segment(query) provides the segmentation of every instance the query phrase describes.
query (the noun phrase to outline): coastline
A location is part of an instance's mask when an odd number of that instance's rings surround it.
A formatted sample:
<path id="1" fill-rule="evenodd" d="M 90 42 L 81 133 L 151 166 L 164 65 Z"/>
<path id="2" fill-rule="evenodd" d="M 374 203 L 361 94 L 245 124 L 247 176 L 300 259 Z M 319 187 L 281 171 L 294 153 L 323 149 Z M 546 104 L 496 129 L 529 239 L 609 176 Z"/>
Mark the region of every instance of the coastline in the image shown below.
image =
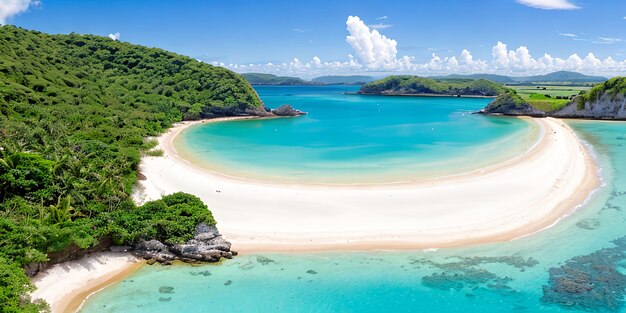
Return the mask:
<path id="1" fill-rule="evenodd" d="M 144 157 L 139 169 L 146 177 L 134 194 L 135 201 L 142 202 L 158 198 L 163 194 L 182 191 L 196 195 L 208 204 L 219 223 L 220 230 L 236 249 L 243 252 L 264 251 L 390 250 L 437 248 L 513 240 L 548 228 L 573 211 L 600 185 L 597 164 L 570 128 L 558 119 L 531 119 L 544 130 L 540 140 L 528 152 L 513 159 L 468 173 L 421 182 L 365 185 L 361 186 L 313 185 L 274 182 L 270 183 L 238 179 L 203 169 L 181 157 L 176 150 L 173 143 L 177 135 L 192 125 L 233 119 L 232 118 L 180 123 L 158 138 L 164 157 Z M 457 209 L 468 204 L 475 204 L 465 210 Z"/>
<path id="2" fill-rule="evenodd" d="M 31 295 L 32 299 L 43 299 L 49 304 L 52 313 L 73 312 L 78 311 L 84 302 L 93 294 L 127 277 L 142 266 L 144 262 L 128 253 L 100 252 L 87 255 L 79 260 L 66 262 L 55 265 L 43 272 L 30 279 L 37 289 Z"/>
<path id="3" fill-rule="evenodd" d="M 490 99 L 494 99 L 498 96 L 493 96 L 471 95 L 460 95 L 438 94 L 430 94 L 426 93 L 422 94 L 393 94 L 371 93 L 348 92 L 344 92 L 345 95 L 353 95 L 376 96 L 380 96 L 403 97 L 441 97 L 464 98 L 471 98 Z"/>

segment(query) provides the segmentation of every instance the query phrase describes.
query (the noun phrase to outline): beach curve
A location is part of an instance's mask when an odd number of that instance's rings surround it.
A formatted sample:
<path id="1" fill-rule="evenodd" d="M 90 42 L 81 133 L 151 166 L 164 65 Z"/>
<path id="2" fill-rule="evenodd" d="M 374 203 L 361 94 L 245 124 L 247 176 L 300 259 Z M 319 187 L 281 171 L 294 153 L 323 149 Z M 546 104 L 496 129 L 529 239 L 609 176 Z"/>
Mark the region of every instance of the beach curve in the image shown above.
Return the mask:
<path id="1" fill-rule="evenodd" d="M 560 120 L 551 118 L 529 120 L 540 125 L 542 132 L 537 143 L 523 155 L 476 171 L 448 177 L 398 184 L 376 184 L 357 186 L 313 185 L 251 181 L 236 178 L 209 171 L 190 162 L 180 156 L 173 143 L 177 135 L 190 126 L 200 123 L 223 121 L 231 118 L 179 123 L 157 139 L 164 152 L 164 157 L 143 157 L 139 170 L 147 179 L 139 182 L 133 198 L 139 202 L 157 199 L 166 194 L 181 191 L 198 196 L 210 207 L 224 236 L 233 243 L 235 249 L 243 251 L 307 251 L 330 250 L 389 250 L 460 246 L 481 243 L 506 241 L 534 233 L 551 226 L 581 205 L 600 184 L 597 165 L 588 148 L 580 142 L 573 130 Z"/>

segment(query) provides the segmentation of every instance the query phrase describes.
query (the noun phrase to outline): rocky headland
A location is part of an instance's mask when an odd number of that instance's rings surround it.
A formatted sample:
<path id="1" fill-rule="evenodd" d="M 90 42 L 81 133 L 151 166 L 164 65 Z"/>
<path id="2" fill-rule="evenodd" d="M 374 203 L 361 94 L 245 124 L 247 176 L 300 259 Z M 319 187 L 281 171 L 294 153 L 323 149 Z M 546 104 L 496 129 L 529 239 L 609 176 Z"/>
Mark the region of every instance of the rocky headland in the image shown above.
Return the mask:
<path id="1" fill-rule="evenodd" d="M 589 119 L 620 120 L 626 120 L 626 77 L 616 77 L 596 86 L 584 94 L 579 95 L 574 98 L 562 108 L 551 112 L 542 111 L 535 108 L 530 104 L 525 101 L 513 91 L 508 92 L 499 96 L 478 113 L 493 115 L 527 116 L 540 117 L 574 118 Z"/>

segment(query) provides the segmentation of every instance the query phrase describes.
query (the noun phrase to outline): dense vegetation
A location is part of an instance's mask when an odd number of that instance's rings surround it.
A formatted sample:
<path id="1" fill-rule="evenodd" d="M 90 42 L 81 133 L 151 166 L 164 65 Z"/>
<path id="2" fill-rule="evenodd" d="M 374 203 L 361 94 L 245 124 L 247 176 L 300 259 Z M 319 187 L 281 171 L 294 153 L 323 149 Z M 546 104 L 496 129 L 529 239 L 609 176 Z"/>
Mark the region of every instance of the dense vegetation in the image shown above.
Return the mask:
<path id="1" fill-rule="evenodd" d="M 600 97 L 606 93 L 614 99 L 619 95 L 626 96 L 626 77 L 615 77 L 595 86 L 587 92 L 580 95 L 578 101 L 583 104 L 588 102 L 592 102 L 597 101 Z"/>
<path id="2" fill-rule="evenodd" d="M 366 84 L 360 89 L 359 93 L 364 94 L 397 95 L 418 95 L 423 94 L 446 95 L 456 96 L 456 95 L 479 96 L 496 96 L 504 93 L 507 89 L 499 84 L 484 79 L 474 80 L 461 79 L 439 80 L 415 76 L 389 76 L 389 77 Z"/>
<path id="3" fill-rule="evenodd" d="M 295 85 L 310 84 L 310 82 L 305 81 L 297 77 L 281 76 L 277 76 L 272 74 L 256 73 L 245 73 L 241 75 L 251 84 L 254 85 Z"/>
<path id="4" fill-rule="evenodd" d="M 524 100 L 518 95 L 516 91 L 511 89 L 496 98 L 485 107 L 484 111 L 490 113 L 503 113 L 516 111 L 517 112 L 525 112 L 533 109 L 525 100 Z"/>
<path id="5" fill-rule="evenodd" d="M 50 35 L 3 25 L 0 29 L 0 312 L 35 312 L 43 309 L 46 304 L 32 304 L 24 294 L 32 289 L 23 268 L 31 264 L 49 261 L 52 256 L 97 246 L 105 237 L 117 244 L 131 244 L 136 240 L 154 238 L 167 242 L 181 242 L 189 238 L 197 222 L 215 223 L 205 204 L 195 197 L 184 194 L 175 194 L 139 207 L 134 204 L 129 195 L 137 177 L 137 169 L 141 155 L 154 148 L 156 141 L 145 139 L 160 134 L 176 121 L 228 114 L 252 114 L 265 112 L 262 103 L 250 85 L 240 76 L 230 71 L 162 50 L 142 47 L 89 35 Z"/>

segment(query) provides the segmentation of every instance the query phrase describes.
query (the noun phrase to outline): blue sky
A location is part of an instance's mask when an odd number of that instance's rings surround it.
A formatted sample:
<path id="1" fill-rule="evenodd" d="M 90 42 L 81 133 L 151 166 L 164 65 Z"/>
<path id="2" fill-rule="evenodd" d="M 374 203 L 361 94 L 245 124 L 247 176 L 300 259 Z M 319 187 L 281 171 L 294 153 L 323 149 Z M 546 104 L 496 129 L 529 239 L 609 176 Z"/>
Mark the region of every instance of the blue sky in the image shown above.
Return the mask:
<path id="1" fill-rule="evenodd" d="M 408 73 L 423 75 L 450 73 L 490 72 L 516 75 L 542 73 L 561 69 L 576 70 L 593 74 L 614 75 L 626 73 L 626 1 L 612 0 L 499 0 L 383 1 L 208 1 L 124 1 L 0 0 L 0 22 L 51 33 L 90 33 L 104 36 L 119 33 L 119 40 L 166 49 L 242 72 L 257 71 L 310 77 L 323 74 Z"/>

